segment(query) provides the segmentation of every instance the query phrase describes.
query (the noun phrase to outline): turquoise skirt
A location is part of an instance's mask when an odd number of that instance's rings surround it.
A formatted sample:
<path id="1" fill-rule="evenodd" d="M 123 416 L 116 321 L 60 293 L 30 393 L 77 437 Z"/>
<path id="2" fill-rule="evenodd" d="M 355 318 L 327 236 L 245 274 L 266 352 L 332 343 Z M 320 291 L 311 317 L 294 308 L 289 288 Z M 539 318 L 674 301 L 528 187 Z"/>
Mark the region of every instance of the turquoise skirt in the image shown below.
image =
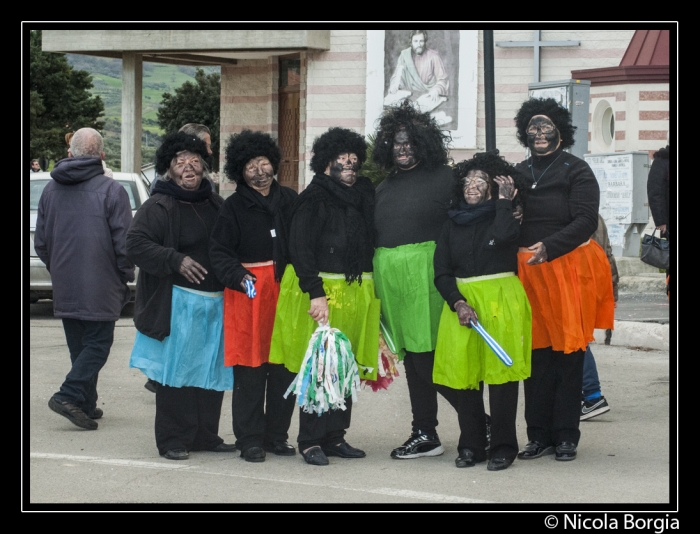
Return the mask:
<path id="1" fill-rule="evenodd" d="M 187 386 L 219 391 L 233 390 L 233 368 L 224 366 L 223 335 L 223 292 L 210 293 L 173 286 L 172 297 L 171 326 L 170 334 L 162 342 L 137 332 L 130 360 L 130 367 L 140 369 L 148 378 L 165 385 L 176 387 Z"/>
<path id="2" fill-rule="evenodd" d="M 480 324 L 514 361 L 512 366 L 506 366 L 491 349 L 476 330 L 460 325 L 457 313 L 451 310 L 448 304 L 444 303 L 440 322 L 433 374 L 433 382 L 457 389 L 478 389 L 480 381 L 486 384 L 502 384 L 508 382 L 524 380 L 530 376 L 532 344 L 532 314 L 530 304 L 521 282 L 513 272 L 457 280 L 457 286 L 469 305 L 475 309 Z"/>

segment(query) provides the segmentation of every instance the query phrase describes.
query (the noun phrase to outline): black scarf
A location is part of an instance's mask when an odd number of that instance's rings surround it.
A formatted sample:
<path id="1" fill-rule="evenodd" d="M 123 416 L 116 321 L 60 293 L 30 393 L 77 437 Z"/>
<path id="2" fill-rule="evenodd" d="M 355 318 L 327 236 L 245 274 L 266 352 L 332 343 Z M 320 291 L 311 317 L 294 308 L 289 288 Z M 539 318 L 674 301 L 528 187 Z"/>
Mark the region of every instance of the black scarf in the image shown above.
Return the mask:
<path id="1" fill-rule="evenodd" d="M 335 204 L 345 208 L 347 249 L 343 262 L 346 282 L 349 284 L 355 281 L 362 284 L 362 266 L 369 258 L 370 262 L 374 251 L 374 186 L 369 179 L 360 176 L 352 186 L 348 186 L 336 179 L 324 174 L 316 174 L 310 184 L 318 186 L 330 194 Z"/>
<path id="2" fill-rule="evenodd" d="M 189 191 L 184 189 L 179 186 L 172 180 L 165 180 L 161 178 L 155 184 L 153 194 L 160 193 L 174 198 L 177 200 L 190 203 L 197 203 L 208 199 L 212 192 L 212 187 L 211 183 L 208 179 L 203 178 L 198 189 L 194 191 Z"/>
<path id="3" fill-rule="evenodd" d="M 280 282 L 288 262 L 288 253 L 287 249 L 288 237 L 288 229 L 285 221 L 291 220 L 291 206 L 281 206 L 282 196 L 281 188 L 277 181 L 273 179 L 268 196 L 264 196 L 257 191 L 249 187 L 245 181 L 238 182 L 237 187 L 237 193 L 253 203 L 259 208 L 273 216 L 274 220 L 275 238 L 273 238 L 273 256 L 275 280 Z"/>
<path id="4" fill-rule="evenodd" d="M 457 224 L 465 226 L 477 223 L 486 220 L 491 217 L 496 208 L 496 199 L 493 198 L 476 205 L 470 205 L 463 199 L 461 200 L 458 208 L 448 210 L 448 214 L 453 221 Z"/>

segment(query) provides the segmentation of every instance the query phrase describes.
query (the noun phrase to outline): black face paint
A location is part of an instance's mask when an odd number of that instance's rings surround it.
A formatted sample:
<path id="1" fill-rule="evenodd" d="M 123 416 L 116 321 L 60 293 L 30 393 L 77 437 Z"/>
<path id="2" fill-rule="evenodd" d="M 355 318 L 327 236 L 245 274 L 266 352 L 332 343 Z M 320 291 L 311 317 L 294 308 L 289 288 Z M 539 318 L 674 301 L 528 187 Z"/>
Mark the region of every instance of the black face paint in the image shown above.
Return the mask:
<path id="1" fill-rule="evenodd" d="M 482 203 L 491 198 L 490 191 L 490 180 L 488 174 L 480 170 L 472 170 L 463 178 L 463 192 L 465 201 L 470 205 L 477 205 Z"/>
<path id="2" fill-rule="evenodd" d="M 335 161 L 331 162 L 327 173 L 333 178 L 338 180 L 342 183 L 349 186 L 353 185 L 357 178 L 357 174 L 360 168 L 360 165 L 355 154 L 344 153 L 339 155 Z"/>
<path id="3" fill-rule="evenodd" d="M 404 130 L 400 130 L 395 134 L 392 154 L 394 162 L 399 169 L 408 170 L 416 166 L 418 162 L 416 159 L 414 148 L 409 138 L 408 133 Z"/>
<path id="4" fill-rule="evenodd" d="M 528 141 L 528 145 L 533 154 L 542 156 L 554 152 L 559 146 L 561 142 L 560 135 L 558 130 L 550 119 L 543 115 L 535 115 L 530 121 L 526 130 Z"/>

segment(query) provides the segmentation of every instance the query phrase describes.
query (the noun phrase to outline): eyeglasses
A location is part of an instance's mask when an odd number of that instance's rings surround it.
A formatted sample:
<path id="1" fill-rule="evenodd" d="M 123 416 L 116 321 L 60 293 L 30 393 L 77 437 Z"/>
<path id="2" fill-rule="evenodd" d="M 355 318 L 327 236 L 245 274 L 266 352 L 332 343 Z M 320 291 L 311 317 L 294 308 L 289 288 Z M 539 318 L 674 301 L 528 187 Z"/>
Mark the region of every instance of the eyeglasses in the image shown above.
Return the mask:
<path id="1" fill-rule="evenodd" d="M 175 168 L 183 168 L 187 166 L 187 165 L 191 165 L 193 168 L 197 168 L 201 167 L 201 160 L 195 156 L 190 158 L 178 158 L 175 163 Z"/>
<path id="2" fill-rule="evenodd" d="M 487 183 L 486 181 L 480 178 L 470 178 L 472 179 L 465 180 L 464 183 L 464 189 L 471 188 L 469 187 L 474 187 L 478 188 Z"/>
<path id="3" fill-rule="evenodd" d="M 542 124 L 538 126 L 529 126 L 526 131 L 528 135 L 536 135 L 540 130 L 544 134 L 548 134 L 554 131 L 555 127 L 550 124 Z"/>

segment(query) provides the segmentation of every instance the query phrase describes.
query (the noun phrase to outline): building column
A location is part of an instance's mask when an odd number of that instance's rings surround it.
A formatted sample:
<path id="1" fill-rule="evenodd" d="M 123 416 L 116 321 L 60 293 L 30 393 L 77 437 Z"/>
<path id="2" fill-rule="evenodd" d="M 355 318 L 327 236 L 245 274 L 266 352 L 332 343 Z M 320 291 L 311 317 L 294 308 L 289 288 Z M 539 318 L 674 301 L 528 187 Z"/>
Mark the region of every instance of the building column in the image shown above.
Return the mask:
<path id="1" fill-rule="evenodd" d="M 141 54 L 129 53 L 123 53 L 122 64 L 122 113 L 121 136 L 121 172 L 129 172 L 140 173 L 141 169 L 142 107 L 142 92 L 143 62 Z"/>

